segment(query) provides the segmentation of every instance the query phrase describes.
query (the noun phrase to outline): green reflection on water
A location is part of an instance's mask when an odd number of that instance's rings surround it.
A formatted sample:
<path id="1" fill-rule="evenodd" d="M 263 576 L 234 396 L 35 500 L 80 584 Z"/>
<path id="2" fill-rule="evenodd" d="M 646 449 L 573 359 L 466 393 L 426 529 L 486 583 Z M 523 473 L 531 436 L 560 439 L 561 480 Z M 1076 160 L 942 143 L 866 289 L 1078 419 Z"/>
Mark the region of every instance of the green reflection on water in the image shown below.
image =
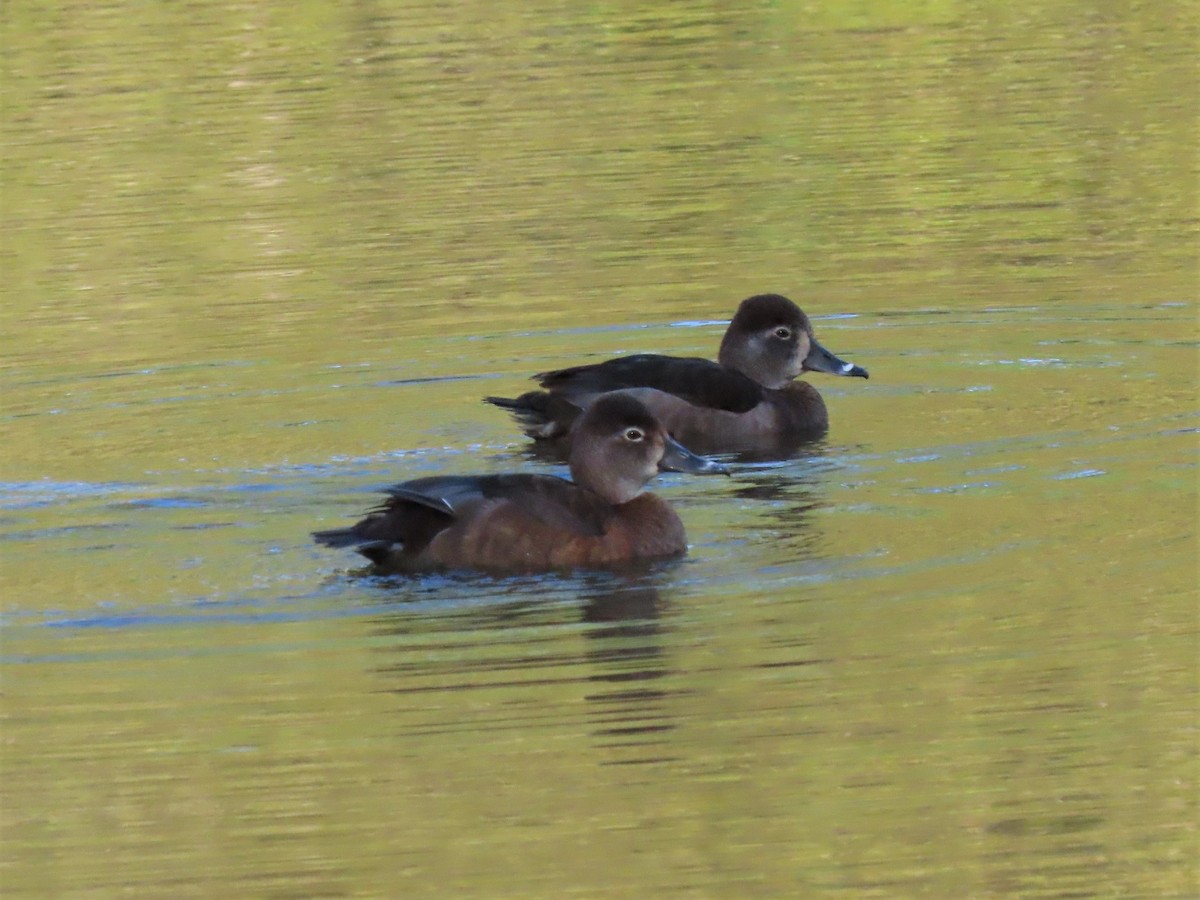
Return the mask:
<path id="1" fill-rule="evenodd" d="M 814 10 L 799 4 L 564 8 L 59 5 L 8 5 L 4 57 L 2 429 L 6 486 L 0 583 L 7 613 L 3 801 L 6 894 L 117 892 L 495 895 L 617 894 L 943 896 L 1082 891 L 1182 895 L 1195 883 L 1195 321 L 1194 20 L 1165 4 L 1125 16 L 1070 2 L 1032 10 L 936 3 Z M 344 576 L 349 561 L 308 549 L 306 531 L 358 511 L 371 488 L 410 474 L 519 467 L 512 426 L 477 398 L 574 359 L 640 349 L 711 356 L 722 327 L 663 327 L 725 318 L 744 294 L 782 290 L 814 313 L 823 343 L 873 370 L 868 386 L 818 381 L 833 410 L 830 440 L 788 467 L 740 472 L 727 486 L 665 480 L 694 540 L 690 560 L 657 574 L 635 622 L 605 621 L 586 582 L 424 586 L 414 607 Z"/>

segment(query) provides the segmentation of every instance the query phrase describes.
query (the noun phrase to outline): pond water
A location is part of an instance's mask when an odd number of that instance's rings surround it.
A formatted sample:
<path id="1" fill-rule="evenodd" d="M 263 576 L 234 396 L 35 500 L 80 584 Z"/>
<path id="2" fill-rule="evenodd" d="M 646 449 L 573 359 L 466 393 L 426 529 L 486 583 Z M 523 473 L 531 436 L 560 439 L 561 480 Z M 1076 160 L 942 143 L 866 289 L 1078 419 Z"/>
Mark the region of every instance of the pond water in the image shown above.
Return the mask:
<path id="1" fill-rule="evenodd" d="M 985 4 L 702 4 L 663 5 L 285 4 L 10 4 L 5 10 L 0 536 L 3 630 L 2 883 L 4 896 L 1188 896 L 1197 885 L 1196 97 L 1193 14 L 1165 4 L 1122 13 L 1070 1 L 1028 9 Z M 830 350 L 871 370 L 870 381 L 809 376 L 830 405 L 831 432 L 787 461 L 735 465 L 731 479 L 659 478 L 690 532 L 689 557 L 633 576 L 359 578 L 353 554 L 312 546 L 307 533 L 352 521 L 387 483 L 440 472 L 554 471 L 481 396 L 522 391 L 535 371 L 632 351 L 712 356 L 737 301 L 770 290 L 797 300 Z"/>

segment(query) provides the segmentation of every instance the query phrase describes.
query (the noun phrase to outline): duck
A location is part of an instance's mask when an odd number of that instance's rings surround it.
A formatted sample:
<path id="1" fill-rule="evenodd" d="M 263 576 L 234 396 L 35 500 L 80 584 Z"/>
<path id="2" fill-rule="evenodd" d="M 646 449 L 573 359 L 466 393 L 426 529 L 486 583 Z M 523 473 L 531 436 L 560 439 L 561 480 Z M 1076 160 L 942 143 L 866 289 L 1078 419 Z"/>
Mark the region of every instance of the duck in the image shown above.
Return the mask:
<path id="1" fill-rule="evenodd" d="M 675 440 L 638 398 L 615 392 L 592 403 L 574 422 L 569 461 L 572 480 L 548 474 L 527 473 L 435 476 L 406 481 L 387 489 L 384 501 L 353 526 L 313 532 L 316 543 L 334 548 L 351 547 L 370 561 L 378 572 L 395 573 L 460 569 L 494 572 L 530 572 L 577 569 L 605 569 L 685 555 L 688 541 L 681 518 L 665 500 L 643 489 L 662 470 L 704 474 L 730 472 L 727 466 L 697 455 Z"/>
<path id="2" fill-rule="evenodd" d="M 542 387 L 513 398 L 489 396 L 484 401 L 511 412 L 527 436 L 542 444 L 569 440 L 573 420 L 600 397 L 619 390 L 639 399 L 675 439 L 699 454 L 746 454 L 761 457 L 786 456 L 802 442 L 823 436 L 830 426 L 827 407 L 816 387 L 796 379 L 807 370 L 840 376 L 869 378 L 866 368 L 840 359 L 817 341 L 809 317 L 793 302 L 780 294 L 758 294 L 741 301 L 722 339 L 717 361 L 652 354 L 639 354 L 539 373 L 532 378 Z"/>

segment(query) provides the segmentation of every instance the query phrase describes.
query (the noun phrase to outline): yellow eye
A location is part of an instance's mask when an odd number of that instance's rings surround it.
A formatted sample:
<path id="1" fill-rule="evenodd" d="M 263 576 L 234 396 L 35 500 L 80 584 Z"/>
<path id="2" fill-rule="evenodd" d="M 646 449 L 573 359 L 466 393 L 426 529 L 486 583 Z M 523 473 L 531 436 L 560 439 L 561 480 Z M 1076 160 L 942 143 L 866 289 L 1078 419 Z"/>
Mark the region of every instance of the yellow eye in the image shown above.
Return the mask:
<path id="1" fill-rule="evenodd" d="M 787 340 L 791 338 L 792 334 L 792 330 L 785 326 L 779 326 L 774 331 L 774 336 L 783 340 Z"/>
<path id="2" fill-rule="evenodd" d="M 635 442 L 641 442 L 644 438 L 644 432 L 638 428 L 630 428 L 625 432 L 624 436 L 628 441 Z"/>

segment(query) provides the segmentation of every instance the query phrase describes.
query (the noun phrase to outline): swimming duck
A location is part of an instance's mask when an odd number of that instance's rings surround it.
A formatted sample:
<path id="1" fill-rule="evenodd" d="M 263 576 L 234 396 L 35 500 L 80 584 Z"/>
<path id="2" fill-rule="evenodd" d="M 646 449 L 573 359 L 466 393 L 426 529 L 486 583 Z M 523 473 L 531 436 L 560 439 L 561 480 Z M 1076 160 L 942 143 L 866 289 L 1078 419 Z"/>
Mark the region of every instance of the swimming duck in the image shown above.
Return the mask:
<path id="1" fill-rule="evenodd" d="M 816 341 L 809 318 L 790 300 L 778 294 L 760 294 L 742 301 L 722 338 L 717 361 L 645 353 L 541 373 L 533 377 L 544 390 L 528 392 L 516 398 L 486 397 L 486 402 L 511 411 L 527 435 L 541 442 L 569 439 L 572 421 L 598 397 L 621 390 L 639 399 L 676 439 L 699 453 L 751 452 L 759 454 L 786 453 L 800 442 L 822 435 L 828 428 L 828 412 L 820 393 L 808 383 L 794 380 L 806 370 L 867 379 L 868 370 L 838 358 Z"/>
<path id="2" fill-rule="evenodd" d="M 314 532 L 316 542 L 333 547 L 353 547 L 381 570 L 404 572 L 432 569 L 470 569 L 513 572 L 581 568 L 608 568 L 636 562 L 678 556 L 686 552 L 686 534 L 680 518 L 666 501 L 642 489 L 659 470 L 699 473 L 728 473 L 727 467 L 701 457 L 677 443 L 637 398 L 618 393 L 596 399 L 576 421 L 568 462 L 574 482 L 554 476 L 527 473 L 466 476 L 438 476 L 406 481 L 387 490 L 388 498 L 353 527 Z"/>

